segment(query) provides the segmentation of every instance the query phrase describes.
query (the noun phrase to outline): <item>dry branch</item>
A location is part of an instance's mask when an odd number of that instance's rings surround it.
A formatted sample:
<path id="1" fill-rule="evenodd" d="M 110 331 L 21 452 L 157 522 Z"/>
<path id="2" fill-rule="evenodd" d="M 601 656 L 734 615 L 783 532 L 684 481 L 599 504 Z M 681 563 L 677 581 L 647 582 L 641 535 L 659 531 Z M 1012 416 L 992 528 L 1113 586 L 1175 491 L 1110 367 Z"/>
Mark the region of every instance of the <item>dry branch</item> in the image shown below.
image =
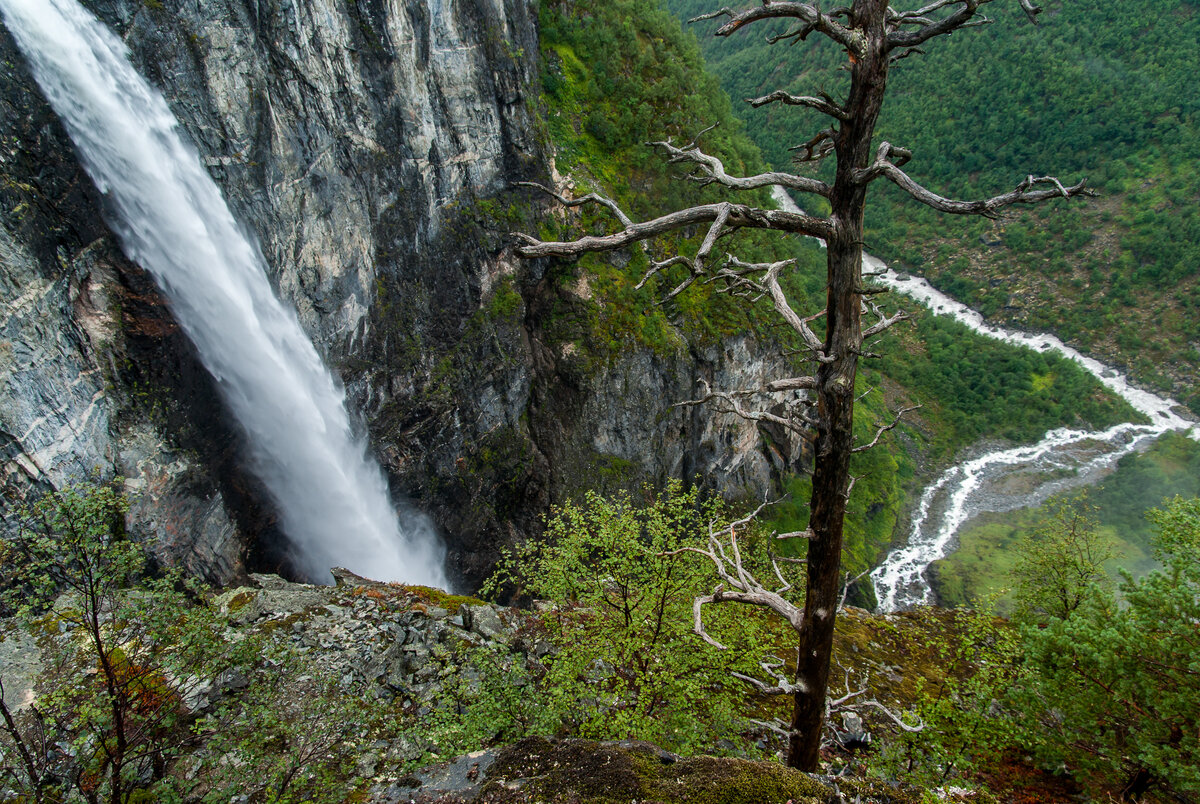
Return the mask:
<path id="1" fill-rule="evenodd" d="M 860 30 L 849 28 L 837 22 L 833 15 L 821 12 L 817 4 L 794 2 L 776 2 L 765 0 L 762 5 L 739 11 L 724 7 L 714 12 L 698 16 L 688 22 L 693 22 L 728 17 L 729 21 L 715 31 L 716 36 L 728 36 L 747 24 L 766 19 L 795 19 L 804 24 L 802 31 L 798 31 L 796 35 L 803 39 L 811 31 L 819 32 L 861 58 L 866 48 L 866 41 Z"/>
<path id="2" fill-rule="evenodd" d="M 788 105 L 801 106 L 814 109 L 841 121 L 848 119 L 848 114 L 845 109 L 827 100 L 810 96 L 798 96 L 781 90 L 777 90 L 767 95 L 746 100 L 752 107 L 757 108 L 770 103 L 780 103 Z"/>
<path id="3" fill-rule="evenodd" d="M 1017 204 L 1034 204 L 1057 198 L 1073 198 L 1083 196 L 1096 196 L 1095 192 L 1088 188 L 1086 178 L 1073 186 L 1065 186 L 1057 178 L 1049 176 L 1037 177 L 1030 175 L 1012 191 L 985 199 L 973 201 L 952 200 L 939 195 L 923 187 L 899 168 L 911 157 L 911 152 L 895 147 L 885 141 L 880 145 L 874 162 L 870 167 L 855 171 L 855 180 L 861 183 L 868 183 L 882 176 L 893 182 L 916 200 L 942 212 L 951 214 L 978 215 L 996 219 L 1002 209 Z M 1042 185 L 1048 185 L 1042 189 L 1033 189 Z M 892 156 L 898 156 L 894 162 Z"/>
<path id="4" fill-rule="evenodd" d="M 781 172 L 769 172 L 749 177 L 735 177 L 728 174 L 723 163 L 719 158 L 702 152 L 695 143 L 679 148 L 669 140 L 647 143 L 666 151 L 669 157 L 668 163 L 693 163 L 700 168 L 701 174 L 691 177 L 703 186 L 715 183 L 737 190 L 750 190 L 779 185 L 789 189 L 828 197 L 830 189 L 827 184 L 819 180 Z"/>
<path id="5" fill-rule="evenodd" d="M 852 453 L 860 453 L 868 450 L 877 445 L 880 438 L 883 434 L 895 428 L 900 422 L 905 414 L 921 408 L 922 404 L 913 406 L 906 407 L 897 412 L 892 421 L 886 425 L 879 426 L 872 441 L 864 445 L 853 448 Z"/>

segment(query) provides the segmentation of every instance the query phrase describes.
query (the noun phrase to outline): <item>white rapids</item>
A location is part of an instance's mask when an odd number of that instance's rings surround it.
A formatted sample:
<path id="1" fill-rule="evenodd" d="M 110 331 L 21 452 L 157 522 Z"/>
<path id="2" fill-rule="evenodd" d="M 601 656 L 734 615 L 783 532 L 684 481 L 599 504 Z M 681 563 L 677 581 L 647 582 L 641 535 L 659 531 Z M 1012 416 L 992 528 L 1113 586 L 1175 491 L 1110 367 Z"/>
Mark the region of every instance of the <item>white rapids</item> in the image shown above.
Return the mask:
<path id="1" fill-rule="evenodd" d="M 411 513 L 402 529 L 380 467 L 368 456 L 365 441 L 354 433 L 345 406 L 345 391 L 324 365 L 292 311 L 281 304 L 269 284 L 264 261 L 255 243 L 239 226 L 159 92 L 134 71 L 124 43 L 74 0 L 0 0 L 0 12 L 52 107 L 63 121 L 89 174 L 113 211 L 111 223 L 128 257 L 151 272 L 170 301 L 176 319 L 194 344 L 246 434 L 256 471 L 279 506 L 283 530 L 293 545 L 298 566 L 315 579 L 329 579 L 329 567 L 339 565 L 373 578 L 445 586 L 444 549 L 427 518 Z"/>
<path id="2" fill-rule="evenodd" d="M 1075 362 L 1149 420 L 1148 424 L 1123 423 L 1097 433 L 1063 428 L 1050 431 L 1036 444 L 989 452 L 950 468 L 922 492 L 906 545 L 894 549 L 871 574 L 880 611 L 891 612 L 933 602 L 933 594 L 925 575 L 929 565 L 949 554 L 959 527 L 981 511 L 1004 511 L 1037 505 L 1054 493 L 1094 480 L 1125 455 L 1168 432 L 1183 432 L 1200 441 L 1200 429 L 1194 420 L 1183 417 L 1179 403 L 1132 386 L 1123 374 L 1073 349 L 1054 336 L 1011 331 L 987 323 L 981 314 L 937 291 L 923 278 L 902 276 L 875 257 L 863 253 L 863 268 L 873 279 L 924 304 L 936 314 L 950 316 L 980 335 L 1039 351 L 1053 351 Z M 783 209 L 800 212 L 791 196 L 777 186 L 772 193 Z"/>
<path id="3" fill-rule="evenodd" d="M 1179 403 L 1132 386 L 1124 375 L 1064 344 L 1057 336 L 1010 331 L 987 323 L 979 313 L 937 291 L 925 279 L 901 276 L 874 257 L 864 254 L 864 269 L 877 274 L 875 280 L 928 306 L 936 314 L 949 315 L 977 333 L 1011 344 L 1042 351 L 1053 351 L 1075 362 L 1149 420 L 1148 424 L 1124 423 L 1096 433 L 1063 428 L 1050 431 L 1036 444 L 990 452 L 950 468 L 923 492 L 906 545 L 893 550 L 871 574 L 880 611 L 893 611 L 932 602 L 932 591 L 924 575 L 930 564 L 948 555 L 958 529 L 974 514 L 984 511 L 1002 511 L 1039 504 L 1052 494 L 1093 480 L 1123 456 L 1168 432 L 1184 432 L 1200 440 L 1196 423 L 1181 416 Z M 1019 475 L 1035 478 L 1031 488 L 1022 487 L 1017 494 L 1005 494 L 1003 483 Z"/>

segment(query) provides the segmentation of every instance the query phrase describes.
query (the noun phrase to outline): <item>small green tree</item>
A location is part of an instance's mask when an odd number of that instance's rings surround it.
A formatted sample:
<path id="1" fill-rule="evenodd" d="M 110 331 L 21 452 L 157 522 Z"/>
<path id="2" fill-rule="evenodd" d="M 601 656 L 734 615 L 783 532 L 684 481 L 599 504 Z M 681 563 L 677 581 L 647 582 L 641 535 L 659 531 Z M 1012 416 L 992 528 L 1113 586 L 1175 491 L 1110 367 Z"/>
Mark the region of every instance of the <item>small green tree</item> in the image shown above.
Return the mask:
<path id="1" fill-rule="evenodd" d="M 1067 618 L 1091 596 L 1106 591 L 1109 585 L 1104 564 L 1115 557 L 1112 541 L 1100 533 L 1095 517 L 1095 507 L 1088 504 L 1086 490 L 1073 497 L 1053 497 L 1043 508 L 1046 518 L 1037 528 L 1023 538 L 1018 548 L 1019 557 L 1011 573 L 1015 582 L 1016 612 L 1018 619 L 1033 621 Z"/>
<path id="2" fill-rule="evenodd" d="M 15 791 L 36 801 L 62 800 L 69 793 L 88 802 L 128 803 L 137 792 L 164 779 L 169 762 L 189 738 L 186 696 L 223 649 L 219 624 L 206 607 L 193 605 L 192 590 L 174 573 L 157 579 L 145 578 L 146 557 L 142 549 L 125 537 L 124 514 L 128 507 L 118 483 L 69 487 L 47 494 L 22 513 L 17 535 L 0 547 L 6 606 L 18 612 L 16 623 L 41 637 L 44 668 L 35 705 L 21 713 L 4 706 L 0 766 Z"/>
<path id="3" fill-rule="evenodd" d="M 691 630 L 693 601 L 711 581 L 711 568 L 684 548 L 702 544 L 710 530 L 728 527 L 728 518 L 716 501 L 702 501 L 696 489 L 686 492 L 673 480 L 661 494 L 648 494 L 640 506 L 626 493 L 610 499 L 589 492 L 583 505 L 566 504 L 554 512 L 543 541 L 533 542 L 503 560 L 484 592 L 493 593 L 507 583 L 523 595 L 552 602 L 543 619 L 554 650 L 546 659 L 547 675 L 542 685 L 565 730 L 588 737 L 649 739 L 677 751 L 713 750 L 720 737 L 737 734 L 746 689 L 730 674 L 752 672 L 764 657 L 764 634 L 753 616 L 716 616 L 708 625 L 734 649 L 721 651 L 696 638 Z"/>
<path id="4" fill-rule="evenodd" d="M 1200 611 L 1200 500 L 1176 498 L 1161 510 L 1147 514 L 1157 529 L 1155 551 L 1164 568 L 1136 581 L 1127 574 L 1120 586 L 1121 602 L 1105 590 L 1089 595 L 1066 617 L 1050 621 L 1044 628 L 1026 627 L 1028 655 L 1033 669 L 1025 704 L 1040 715 L 1030 735 L 1046 759 L 1066 764 L 1084 781 L 1095 781 L 1120 792 L 1125 801 L 1138 801 L 1155 787 L 1184 801 L 1200 795 Z"/>

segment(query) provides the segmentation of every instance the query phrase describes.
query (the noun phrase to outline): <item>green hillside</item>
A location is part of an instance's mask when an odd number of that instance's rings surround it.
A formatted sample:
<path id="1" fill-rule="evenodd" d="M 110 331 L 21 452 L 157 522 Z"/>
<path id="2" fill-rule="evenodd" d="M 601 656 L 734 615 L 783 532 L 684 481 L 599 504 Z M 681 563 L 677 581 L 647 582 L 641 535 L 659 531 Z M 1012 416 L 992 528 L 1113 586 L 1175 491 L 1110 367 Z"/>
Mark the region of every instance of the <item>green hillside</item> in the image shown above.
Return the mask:
<path id="1" fill-rule="evenodd" d="M 1029 328 L 1053 330 L 1100 356 L 1131 368 L 1139 380 L 1171 391 L 1200 413 L 1200 393 L 1192 379 L 1200 368 L 1200 190 L 1200 94 L 1193 80 L 1200 70 L 1200 4 L 1196 0 L 1048 1 L 1039 26 L 1030 25 L 1014 1 L 989 5 L 990 25 L 930 43 L 927 54 L 902 60 L 894 68 L 878 136 L 913 150 L 915 159 L 904 169 L 927 187 L 945 195 L 976 199 L 1006 191 L 1027 175 L 1057 175 L 1070 182 L 1086 176 L 1102 197 L 1085 205 L 1052 205 L 999 222 L 947 218 L 920 205 L 882 181 L 870 210 L 868 248 L 883 258 L 902 262 L 986 313 Z M 721 40 L 710 36 L 713 22 L 692 26 L 710 66 L 735 100 L 779 89 L 809 94 L 822 88 L 837 96 L 845 78 L 837 69 L 845 55 L 816 35 L 794 46 L 766 44 L 762 30 Z M 769 107 L 758 110 L 734 104 L 769 162 L 783 168 L 792 163 L 789 148 L 805 141 L 826 122 L 816 113 Z M 667 0 L 667 5 L 684 19 L 716 6 L 708 0 Z"/>
<path id="2" fill-rule="evenodd" d="M 669 14 L 641 0 L 582 0 L 571 4 L 543 4 L 540 14 L 544 99 L 549 137 L 555 145 L 559 172 L 574 179 L 576 195 L 596 188 L 614 197 L 633 217 L 648 217 L 719 196 L 680 179 L 645 143 L 651 139 L 690 139 L 704 124 L 722 123 L 705 141 L 705 149 L 722 157 L 731 171 L 758 172 L 765 165 L 757 147 L 748 139 L 716 81 L 706 74 L 695 39 Z M 894 536 L 902 510 L 921 485 L 923 473 L 981 437 L 1033 440 L 1050 428 L 1064 424 L 1108 425 L 1135 415 L 1068 360 L 1005 346 L 976 336 L 954 322 L 914 311 L 913 327 L 902 327 L 882 344 L 883 361 L 865 361 L 859 375 L 865 397 L 856 421 L 864 440 L 900 406 L 921 402 L 924 407 L 900 433 L 903 445 L 862 454 L 855 474 L 864 475 L 852 498 L 847 562 L 856 571 L 877 561 Z M 768 304 L 751 307 L 699 285 L 668 306 L 657 306 L 655 289 L 633 290 L 648 266 L 644 255 L 635 248 L 627 261 L 590 256 L 552 269 L 552 277 L 565 289 L 585 278 L 597 295 L 588 301 L 568 293 L 560 294 L 549 330 L 593 366 L 624 348 L 680 349 L 715 337 L 747 331 L 789 345 Z M 798 258 L 798 269 L 790 279 L 798 308 L 818 310 L 825 276 L 824 255 L 814 244 L 756 234 L 733 237 L 725 247 L 747 260 Z M 577 220 L 545 219 L 543 236 L 566 237 L 586 231 L 611 231 L 611 217 L 589 211 Z M 794 500 L 779 515 L 789 529 L 804 517 L 805 481 L 796 478 L 790 485 Z M 657 294 L 671 286 L 663 279 Z"/>

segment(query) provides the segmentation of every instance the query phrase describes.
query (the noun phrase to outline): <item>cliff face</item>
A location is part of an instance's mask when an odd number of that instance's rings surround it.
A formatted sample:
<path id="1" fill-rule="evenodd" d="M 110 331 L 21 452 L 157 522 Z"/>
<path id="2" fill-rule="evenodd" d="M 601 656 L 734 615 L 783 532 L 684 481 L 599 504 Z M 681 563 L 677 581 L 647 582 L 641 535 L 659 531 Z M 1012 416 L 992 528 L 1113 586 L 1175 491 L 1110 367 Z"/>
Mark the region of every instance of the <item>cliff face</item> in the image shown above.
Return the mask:
<path id="1" fill-rule="evenodd" d="M 305 0 L 97 0 L 89 5 L 128 43 L 136 65 L 165 95 L 240 219 L 256 234 L 277 286 L 345 386 L 396 489 L 440 522 L 451 546 L 451 573 L 473 585 L 488 570 L 498 546 L 535 531 L 548 504 L 582 489 L 696 474 L 731 494 L 763 494 L 776 467 L 798 459 L 786 442 L 780 455 L 762 446 L 755 428 L 705 410 L 667 407 L 691 395 L 700 375 L 723 387 L 754 381 L 775 370 L 746 339 L 666 354 L 641 349 L 589 360 L 547 333 L 547 310 L 584 304 L 561 278 L 571 267 L 518 263 L 505 247 L 509 228 L 536 226 L 531 200 L 510 190 L 510 183 L 549 175 L 552 145 L 539 139 L 536 14 L 528 0 Z M 0 426 L 9 500 L 92 473 L 124 475 L 139 492 L 133 516 L 155 541 L 163 558 L 224 581 L 245 568 L 287 564 L 269 503 L 241 463 L 238 432 L 149 279 L 122 257 L 102 222 L 103 201 L 75 161 L 71 147 L 6 34 L 0 36 L 0 158 L 0 293 L 5 303 L 0 358 Z"/>

